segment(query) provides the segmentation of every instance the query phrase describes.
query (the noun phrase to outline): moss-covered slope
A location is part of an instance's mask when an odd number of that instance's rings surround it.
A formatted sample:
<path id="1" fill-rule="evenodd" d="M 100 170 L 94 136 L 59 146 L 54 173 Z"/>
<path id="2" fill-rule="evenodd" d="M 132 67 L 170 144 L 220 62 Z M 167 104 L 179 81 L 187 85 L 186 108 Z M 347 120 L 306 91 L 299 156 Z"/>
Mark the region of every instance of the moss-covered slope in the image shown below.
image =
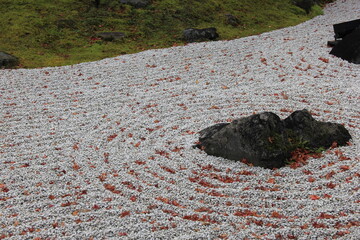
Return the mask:
<path id="1" fill-rule="evenodd" d="M 57 66 L 97 60 L 118 55 L 138 52 L 146 49 L 166 47 L 185 44 L 181 38 L 182 32 L 185 28 L 196 27 L 194 28 L 216 27 L 220 36 L 220 40 L 237 38 L 297 24 L 309 19 L 321 13 L 321 8 L 315 5 L 309 15 L 289 0 L 153 0 L 150 5 L 142 9 L 123 4 L 116 0 L 100 0 L 100 6 L 96 8 L 93 0 L 60 0 L 56 1 L 40 0 L 1 0 L 0 5 L 0 51 L 5 51 L 19 57 L 22 67 L 29 68 L 49 66 Z M 120 41 L 105 42 L 95 37 L 98 31 L 118 31 L 126 33 L 126 38 Z M 239 20 L 237 27 L 226 23 L 226 14 L 231 14 Z"/>

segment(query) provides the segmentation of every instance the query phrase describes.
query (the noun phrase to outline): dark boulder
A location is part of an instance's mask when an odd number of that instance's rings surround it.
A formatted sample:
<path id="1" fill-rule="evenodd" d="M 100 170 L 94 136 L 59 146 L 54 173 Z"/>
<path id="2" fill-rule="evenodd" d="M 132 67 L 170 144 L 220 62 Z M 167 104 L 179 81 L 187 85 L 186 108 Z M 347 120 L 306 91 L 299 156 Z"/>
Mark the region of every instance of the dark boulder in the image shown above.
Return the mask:
<path id="1" fill-rule="evenodd" d="M 185 41 L 190 42 L 200 41 L 207 40 L 214 40 L 219 37 L 219 33 L 218 35 L 216 28 L 210 27 L 212 28 L 197 29 L 193 28 L 185 29 L 183 33 L 183 37 Z"/>
<path id="2" fill-rule="evenodd" d="M 286 162 L 291 156 L 291 152 L 300 147 L 307 147 L 311 149 L 329 148 L 334 141 L 340 145 L 344 145 L 352 138 L 347 130 L 340 124 L 316 121 L 307 110 L 303 110 L 292 113 L 287 119 L 282 120 L 275 114 L 270 112 L 266 112 L 235 120 L 229 124 L 227 123 L 217 124 L 200 131 L 200 135 L 198 147 L 204 150 L 207 154 L 238 161 L 245 160 L 253 165 L 268 168 L 279 168 L 285 166 Z"/>
<path id="3" fill-rule="evenodd" d="M 150 0 L 120 0 L 120 3 L 127 4 L 132 6 L 136 8 L 143 8 L 149 5 L 150 4 Z"/>
<path id="4" fill-rule="evenodd" d="M 125 36 L 125 34 L 121 32 L 99 32 L 98 34 L 97 32 L 97 37 L 100 37 L 102 40 L 107 41 L 111 41 L 123 39 Z"/>
<path id="5" fill-rule="evenodd" d="M 350 134 L 343 125 L 335 123 L 316 121 L 307 110 L 302 110 L 293 112 L 289 117 L 283 120 L 285 128 L 288 132 L 288 137 L 294 136 L 302 141 L 307 147 L 311 149 L 328 148 L 335 142 L 339 145 L 345 145 L 351 138 Z"/>
<path id="6" fill-rule="evenodd" d="M 345 37 L 345 36 L 349 34 L 357 28 L 360 27 L 360 19 L 358 19 L 354 20 L 345 22 L 338 23 L 333 25 L 333 27 L 335 35 L 335 40 L 341 39 Z"/>
<path id="7" fill-rule="evenodd" d="M 226 19 L 226 24 L 228 24 L 235 27 L 239 25 L 240 24 L 240 20 L 235 16 L 231 14 L 227 14 L 225 15 Z"/>
<path id="8" fill-rule="evenodd" d="M 294 4 L 299 7 L 306 11 L 307 14 L 310 13 L 311 9 L 315 4 L 315 1 L 313 0 L 294 0 Z"/>
<path id="9" fill-rule="evenodd" d="M 0 69 L 3 68 L 12 68 L 17 66 L 18 64 L 19 66 L 19 60 L 18 58 L 14 56 L 4 52 L 0 52 Z"/>
<path id="10" fill-rule="evenodd" d="M 343 39 L 336 44 L 330 52 L 330 54 L 334 55 L 343 59 L 351 63 L 360 64 L 360 27 L 358 27 L 350 33 L 346 35 Z"/>

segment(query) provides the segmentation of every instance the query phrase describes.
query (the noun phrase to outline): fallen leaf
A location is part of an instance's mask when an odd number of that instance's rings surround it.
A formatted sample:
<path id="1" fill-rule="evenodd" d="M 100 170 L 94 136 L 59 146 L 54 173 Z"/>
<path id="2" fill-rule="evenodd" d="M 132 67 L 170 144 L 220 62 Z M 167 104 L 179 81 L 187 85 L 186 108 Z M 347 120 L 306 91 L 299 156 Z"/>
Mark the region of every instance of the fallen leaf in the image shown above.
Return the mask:
<path id="1" fill-rule="evenodd" d="M 111 141 L 118 136 L 117 134 L 113 134 L 107 137 L 107 141 L 111 142 L 109 141 Z"/>
<path id="2" fill-rule="evenodd" d="M 316 195 L 309 195 L 309 198 L 312 200 L 319 200 L 320 198 L 320 196 Z"/>
<path id="3" fill-rule="evenodd" d="M 344 171 L 351 169 L 349 168 L 351 167 L 347 165 L 344 165 L 340 166 L 340 169 Z"/>

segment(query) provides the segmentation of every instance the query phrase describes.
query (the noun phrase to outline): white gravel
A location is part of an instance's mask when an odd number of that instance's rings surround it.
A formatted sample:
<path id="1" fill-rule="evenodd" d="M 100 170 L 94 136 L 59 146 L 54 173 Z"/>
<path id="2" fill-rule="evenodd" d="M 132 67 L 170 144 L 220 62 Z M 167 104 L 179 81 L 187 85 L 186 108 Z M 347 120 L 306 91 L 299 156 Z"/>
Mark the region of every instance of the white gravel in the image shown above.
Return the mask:
<path id="1" fill-rule="evenodd" d="M 332 24 L 360 18 L 360 5 L 358 0 L 342 0 L 328 6 L 323 15 L 297 26 L 235 40 L 190 44 L 186 46 L 155 50 L 71 66 L 38 69 L 0 70 L 0 239 L 276 239 L 359 239 L 360 233 L 359 179 L 360 161 L 359 147 L 360 127 L 360 65 L 352 64 L 330 55 L 326 42 L 333 39 Z M 198 138 L 196 132 L 212 124 L 265 111 L 272 111 L 285 119 L 293 110 L 309 109 L 317 120 L 341 123 L 348 129 L 353 138 L 351 145 L 328 151 L 322 158 L 310 160 L 304 167 L 293 169 L 287 167 L 274 171 L 210 156 L 191 147 Z"/>

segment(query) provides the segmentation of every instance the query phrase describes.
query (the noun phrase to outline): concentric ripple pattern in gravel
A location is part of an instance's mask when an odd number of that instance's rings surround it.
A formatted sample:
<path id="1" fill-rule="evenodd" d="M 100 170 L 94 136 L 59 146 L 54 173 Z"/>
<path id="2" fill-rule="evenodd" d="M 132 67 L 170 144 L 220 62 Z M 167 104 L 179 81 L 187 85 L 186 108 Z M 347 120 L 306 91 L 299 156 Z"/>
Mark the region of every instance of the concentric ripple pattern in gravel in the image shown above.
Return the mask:
<path id="1" fill-rule="evenodd" d="M 360 67 L 330 55 L 326 42 L 333 39 L 332 24 L 360 18 L 360 6 L 358 0 L 346 0 L 329 5 L 325 10 L 325 14 L 297 26 L 235 40 L 190 44 L 186 46 L 150 51 L 71 66 L 37 69 L 1 70 L 0 78 L 0 239 L 250 239 L 357 239 L 360 234 L 359 196 L 360 80 Z M 296 169 L 287 167 L 277 170 L 268 170 L 211 156 L 191 147 L 198 138 L 197 131 L 218 122 L 223 122 L 265 111 L 272 111 L 285 119 L 293 110 L 309 109 L 317 120 L 341 123 L 348 129 L 353 138 L 348 146 L 332 149 L 317 159 L 310 159 L 307 165 Z"/>

